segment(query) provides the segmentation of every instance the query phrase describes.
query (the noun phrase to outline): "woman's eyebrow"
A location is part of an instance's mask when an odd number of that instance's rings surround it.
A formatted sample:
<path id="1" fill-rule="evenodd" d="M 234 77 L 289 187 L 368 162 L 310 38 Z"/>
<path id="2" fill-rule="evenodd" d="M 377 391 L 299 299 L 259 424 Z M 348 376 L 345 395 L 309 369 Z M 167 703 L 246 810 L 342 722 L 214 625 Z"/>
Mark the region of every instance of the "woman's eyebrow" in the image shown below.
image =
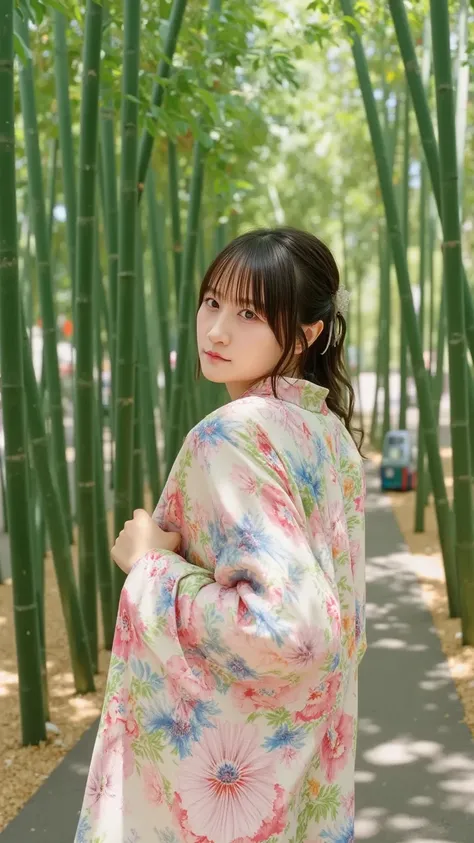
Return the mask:
<path id="1" fill-rule="evenodd" d="M 236 299 L 228 295 L 224 295 L 216 288 L 211 286 L 207 289 L 206 294 L 224 300 L 231 302 L 240 307 L 254 307 L 253 299 L 245 296 L 240 297 Z"/>

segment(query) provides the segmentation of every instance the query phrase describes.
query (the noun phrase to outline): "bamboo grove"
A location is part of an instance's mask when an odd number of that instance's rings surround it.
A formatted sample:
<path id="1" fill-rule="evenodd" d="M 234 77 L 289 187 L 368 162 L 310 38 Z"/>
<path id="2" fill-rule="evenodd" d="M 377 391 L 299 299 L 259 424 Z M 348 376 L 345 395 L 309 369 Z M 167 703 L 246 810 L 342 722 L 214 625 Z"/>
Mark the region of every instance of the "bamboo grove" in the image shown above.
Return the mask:
<path id="1" fill-rule="evenodd" d="M 390 428 L 407 426 L 409 380 L 415 383 L 419 417 L 416 530 L 423 531 L 427 501 L 434 499 L 451 615 L 461 618 L 464 643 L 474 645 L 474 543 L 472 515 L 471 447 L 474 442 L 474 314 L 472 278 L 461 247 L 467 180 L 464 175 L 469 79 L 468 4 L 460 0 L 453 15 L 446 0 L 433 0 L 408 11 L 403 0 L 390 0 L 367 10 L 348 0 L 294 4 L 303 24 L 288 31 L 287 14 L 272 3 L 243 4 L 240 0 L 114 0 L 99 2 L 0 0 L 0 328 L 6 508 L 4 517 L 10 543 L 23 743 L 44 740 L 48 708 L 45 599 L 45 551 L 50 550 L 65 620 L 76 692 L 93 691 L 100 645 L 110 650 L 123 574 L 110 561 L 110 543 L 136 507 L 153 506 L 187 430 L 226 399 L 222 390 L 195 378 L 194 322 L 198 285 L 208 264 L 231 237 L 253 225 L 286 223 L 312 228 L 306 169 L 312 162 L 280 140 L 291 121 L 305 126 L 305 94 L 314 99 L 314 63 L 331 50 L 350 81 L 358 111 L 341 126 L 335 176 L 321 183 L 321 202 L 330 209 L 328 235 L 337 238 L 344 281 L 354 292 L 348 340 L 356 351 L 355 384 L 360 396 L 363 370 L 374 367 L 376 383 L 373 413 L 359 416 L 376 447 Z M 448 352 L 453 478 L 453 495 L 447 493 L 438 436 L 446 347 Z M 370 272 L 376 276 L 377 310 L 373 339 L 367 336 L 364 310 Z M 361 132 L 358 143 L 370 176 L 367 188 L 342 149 Z M 398 371 L 401 390 L 396 419 L 392 405 L 393 373 Z M 35 365 L 33 338 L 41 324 L 41 375 Z M 58 349 L 69 343 L 72 364 L 67 375 Z M 349 95 L 341 87 L 335 75 L 333 96 Z M 66 343 L 59 328 L 68 324 L 73 335 Z M 280 178 L 283 155 L 287 180 Z"/>

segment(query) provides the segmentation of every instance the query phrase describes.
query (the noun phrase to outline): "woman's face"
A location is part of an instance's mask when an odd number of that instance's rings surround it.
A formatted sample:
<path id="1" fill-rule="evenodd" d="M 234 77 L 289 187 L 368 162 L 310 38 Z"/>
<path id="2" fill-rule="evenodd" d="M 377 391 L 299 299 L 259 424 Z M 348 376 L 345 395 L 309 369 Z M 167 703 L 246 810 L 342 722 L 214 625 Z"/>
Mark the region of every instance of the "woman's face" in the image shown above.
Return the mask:
<path id="1" fill-rule="evenodd" d="M 245 308 L 230 300 L 220 297 L 217 292 L 207 291 L 197 315 L 197 337 L 199 357 L 204 377 L 212 382 L 225 384 L 232 399 L 237 398 L 256 382 L 269 375 L 280 360 L 282 350 L 273 332 L 263 316 L 256 315 L 250 304 Z"/>

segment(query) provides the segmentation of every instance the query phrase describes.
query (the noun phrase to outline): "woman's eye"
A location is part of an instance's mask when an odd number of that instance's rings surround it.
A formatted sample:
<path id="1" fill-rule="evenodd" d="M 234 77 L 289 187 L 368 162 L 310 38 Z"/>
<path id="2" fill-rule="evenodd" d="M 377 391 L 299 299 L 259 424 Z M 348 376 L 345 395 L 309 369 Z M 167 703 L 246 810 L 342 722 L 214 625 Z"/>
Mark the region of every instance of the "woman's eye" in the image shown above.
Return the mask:
<path id="1" fill-rule="evenodd" d="M 256 315 L 253 311 L 246 309 L 241 312 L 243 316 L 243 318 L 247 321 L 252 321 L 258 318 L 257 317 Z"/>
<path id="2" fill-rule="evenodd" d="M 206 304 L 209 308 L 214 309 L 218 308 L 218 303 L 214 298 L 210 297 L 205 299 Z"/>

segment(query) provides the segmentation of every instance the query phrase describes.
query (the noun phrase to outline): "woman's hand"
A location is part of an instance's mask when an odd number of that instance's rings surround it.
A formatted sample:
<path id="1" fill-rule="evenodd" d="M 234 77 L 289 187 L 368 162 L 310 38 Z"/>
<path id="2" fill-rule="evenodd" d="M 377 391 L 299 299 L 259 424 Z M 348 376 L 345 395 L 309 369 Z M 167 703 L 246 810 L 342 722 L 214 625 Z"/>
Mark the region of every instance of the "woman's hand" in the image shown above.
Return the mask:
<path id="1" fill-rule="evenodd" d="M 111 551 L 112 559 L 127 576 L 135 562 L 151 550 L 176 551 L 181 541 L 181 537 L 179 533 L 163 531 L 143 509 L 134 510 L 133 520 L 126 521 L 123 529 L 120 533 Z"/>

